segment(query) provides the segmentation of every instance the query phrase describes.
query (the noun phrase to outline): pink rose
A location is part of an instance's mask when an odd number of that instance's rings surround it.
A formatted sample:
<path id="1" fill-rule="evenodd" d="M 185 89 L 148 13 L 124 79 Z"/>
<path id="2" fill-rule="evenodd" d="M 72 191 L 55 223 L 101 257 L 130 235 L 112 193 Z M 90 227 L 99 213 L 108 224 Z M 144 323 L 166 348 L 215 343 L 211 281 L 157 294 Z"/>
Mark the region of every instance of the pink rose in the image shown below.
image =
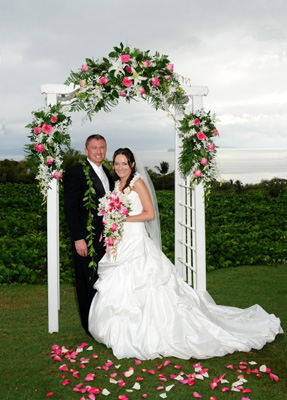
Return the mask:
<path id="1" fill-rule="evenodd" d="M 57 121 L 57 116 L 52 116 L 51 121 L 51 122 L 56 123 Z"/>
<path id="2" fill-rule="evenodd" d="M 126 95 L 125 91 L 123 91 L 119 93 L 119 96 L 124 97 L 126 97 Z"/>
<path id="3" fill-rule="evenodd" d="M 208 164 L 208 160 L 206 158 L 202 158 L 201 163 L 203 165 L 207 165 Z"/>
<path id="4" fill-rule="evenodd" d="M 200 124 L 200 120 L 199 119 L 195 119 L 194 121 L 194 125 L 199 126 Z"/>
<path id="5" fill-rule="evenodd" d="M 130 61 L 130 55 L 129 55 L 123 54 L 125 55 L 121 55 L 121 61 L 124 63 L 126 63 Z"/>
<path id="6" fill-rule="evenodd" d="M 123 82 L 122 80 L 122 84 L 126 87 L 127 87 L 131 86 L 133 82 L 131 82 L 133 81 L 127 78 L 129 77 L 124 77 Z"/>
<path id="7" fill-rule="evenodd" d="M 48 125 L 44 123 L 42 126 L 42 131 L 47 134 L 50 134 L 52 131 L 52 126 L 50 125 Z"/>
<path id="8" fill-rule="evenodd" d="M 152 81 L 152 85 L 155 87 L 159 85 L 160 81 L 158 78 L 159 77 L 155 77 Z"/>
<path id="9" fill-rule="evenodd" d="M 107 243 L 109 246 L 113 245 L 114 241 L 112 237 L 110 237 L 107 242 Z"/>
<path id="10" fill-rule="evenodd" d="M 174 68 L 174 64 L 168 64 L 166 68 L 171 72 L 173 72 Z"/>
<path id="11" fill-rule="evenodd" d="M 122 214 L 128 216 L 129 212 L 130 211 L 124 208 L 122 210 Z"/>
<path id="12" fill-rule="evenodd" d="M 170 80 L 171 76 L 170 75 L 166 75 L 163 77 L 167 80 Z"/>
<path id="13" fill-rule="evenodd" d="M 47 159 L 47 164 L 51 165 L 54 161 L 54 159 L 50 156 L 48 156 Z"/>
<path id="14" fill-rule="evenodd" d="M 117 229 L 117 225 L 114 223 L 111 228 L 112 232 L 115 232 Z"/>
<path id="15" fill-rule="evenodd" d="M 63 177 L 62 173 L 58 171 L 56 171 L 53 173 L 53 177 L 57 179 L 61 178 L 62 177 Z"/>
<path id="16" fill-rule="evenodd" d="M 143 63 L 143 66 L 146 68 L 150 67 L 150 61 L 149 60 L 145 60 Z"/>
<path id="17" fill-rule="evenodd" d="M 99 80 L 99 83 L 102 84 L 106 84 L 108 81 L 109 80 L 105 77 L 101 77 Z"/>
<path id="18" fill-rule="evenodd" d="M 145 89 L 144 88 L 140 88 L 139 91 L 142 96 L 144 93 L 146 93 Z"/>
<path id="19" fill-rule="evenodd" d="M 194 176 L 197 177 L 202 177 L 202 172 L 200 170 L 196 170 L 194 173 Z"/>
<path id="20" fill-rule="evenodd" d="M 34 133 L 37 134 L 41 132 L 41 128 L 38 126 L 34 128 Z"/>
<path id="21" fill-rule="evenodd" d="M 199 140 L 203 140 L 206 139 L 206 135 L 202 132 L 201 131 L 196 134 L 198 135 L 196 135 Z"/>
<path id="22" fill-rule="evenodd" d="M 90 67 L 86 65 L 82 65 L 82 71 L 84 71 L 84 72 L 88 70 L 89 68 Z"/>
<path id="23" fill-rule="evenodd" d="M 207 150 L 214 150 L 215 148 L 215 147 L 214 143 L 210 143 L 207 147 Z"/>
<path id="24" fill-rule="evenodd" d="M 217 136 L 218 134 L 218 130 L 215 130 L 213 134 L 213 136 Z"/>
<path id="25" fill-rule="evenodd" d="M 128 73 L 132 73 L 132 68 L 128 66 L 127 65 L 126 70 Z"/>
<path id="26" fill-rule="evenodd" d="M 41 152 L 41 153 L 45 151 L 45 149 L 43 145 L 41 144 L 35 144 L 35 147 L 36 151 Z"/>

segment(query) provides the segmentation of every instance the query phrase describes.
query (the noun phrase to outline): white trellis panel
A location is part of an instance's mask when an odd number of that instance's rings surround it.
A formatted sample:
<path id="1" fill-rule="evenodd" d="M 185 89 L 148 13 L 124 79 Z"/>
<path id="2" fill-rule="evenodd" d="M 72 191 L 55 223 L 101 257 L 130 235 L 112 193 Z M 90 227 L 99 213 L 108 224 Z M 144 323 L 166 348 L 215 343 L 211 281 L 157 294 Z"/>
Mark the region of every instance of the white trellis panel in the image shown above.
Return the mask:
<path id="1" fill-rule="evenodd" d="M 175 265 L 183 279 L 197 290 L 202 291 L 206 291 L 206 272 L 205 217 L 204 190 L 202 184 L 196 185 L 191 191 L 190 184 L 190 177 L 184 179 L 179 172 L 178 164 L 178 160 L 182 145 L 182 141 L 176 130 L 175 135 Z M 193 112 L 203 107 L 203 103 L 202 98 L 208 94 L 208 88 L 203 86 L 194 86 L 185 91 L 192 102 L 191 106 Z"/>

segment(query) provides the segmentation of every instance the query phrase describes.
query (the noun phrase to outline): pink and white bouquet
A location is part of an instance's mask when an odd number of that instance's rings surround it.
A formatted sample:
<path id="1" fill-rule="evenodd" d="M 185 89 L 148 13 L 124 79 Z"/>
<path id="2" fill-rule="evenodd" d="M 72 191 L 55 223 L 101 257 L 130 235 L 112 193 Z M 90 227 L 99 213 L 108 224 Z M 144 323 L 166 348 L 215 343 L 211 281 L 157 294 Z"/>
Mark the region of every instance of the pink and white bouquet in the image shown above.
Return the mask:
<path id="1" fill-rule="evenodd" d="M 106 249 L 106 253 L 110 254 L 111 251 L 115 259 L 117 254 L 117 247 L 122 239 L 123 232 L 124 228 L 123 224 L 129 214 L 131 210 L 131 203 L 127 195 L 120 191 L 115 190 L 108 193 L 103 197 L 99 200 L 98 215 L 103 216 L 104 230 L 104 237 Z"/>

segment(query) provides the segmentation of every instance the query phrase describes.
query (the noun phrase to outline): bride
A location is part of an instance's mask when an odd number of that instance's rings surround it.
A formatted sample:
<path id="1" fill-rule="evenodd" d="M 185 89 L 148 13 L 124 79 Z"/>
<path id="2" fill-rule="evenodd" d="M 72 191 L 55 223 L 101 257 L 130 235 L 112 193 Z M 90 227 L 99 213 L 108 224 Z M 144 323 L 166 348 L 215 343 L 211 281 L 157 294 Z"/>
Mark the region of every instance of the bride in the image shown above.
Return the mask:
<path id="1" fill-rule="evenodd" d="M 260 349 L 268 342 L 274 341 L 276 335 L 283 332 L 279 319 L 263 310 L 258 304 L 246 309 L 216 305 L 212 298 L 197 292 L 180 277 L 175 267 L 160 250 L 160 242 L 156 230 L 155 210 L 157 208 L 144 181 L 136 171 L 136 165 L 133 153 L 127 148 L 121 148 L 114 153 L 113 164 L 116 180 L 115 188 L 127 193 L 132 205 L 132 210 L 124 223 L 124 231 L 122 239 L 118 246 L 116 260 L 112 254 L 103 256 L 98 266 L 99 279 L 94 286 L 97 291 L 92 302 L 89 315 L 89 331 L 96 341 L 104 344 L 113 350 L 114 355 L 119 359 L 132 357 L 144 360 L 170 356 L 185 359 L 193 358 L 204 359 L 240 351 L 248 352 L 251 348 Z"/>

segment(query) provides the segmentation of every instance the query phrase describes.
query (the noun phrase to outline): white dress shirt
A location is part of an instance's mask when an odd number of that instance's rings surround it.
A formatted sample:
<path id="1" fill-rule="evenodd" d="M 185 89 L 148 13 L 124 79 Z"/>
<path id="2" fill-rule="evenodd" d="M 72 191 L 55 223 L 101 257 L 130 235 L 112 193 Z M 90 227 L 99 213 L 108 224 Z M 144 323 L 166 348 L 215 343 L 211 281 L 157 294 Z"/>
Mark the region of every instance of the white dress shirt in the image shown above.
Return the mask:
<path id="1" fill-rule="evenodd" d="M 105 190 L 105 193 L 108 193 L 109 191 L 109 181 L 107 176 L 103 169 L 102 165 L 99 167 L 88 159 L 89 162 L 95 172 L 100 179 L 102 183 Z"/>

